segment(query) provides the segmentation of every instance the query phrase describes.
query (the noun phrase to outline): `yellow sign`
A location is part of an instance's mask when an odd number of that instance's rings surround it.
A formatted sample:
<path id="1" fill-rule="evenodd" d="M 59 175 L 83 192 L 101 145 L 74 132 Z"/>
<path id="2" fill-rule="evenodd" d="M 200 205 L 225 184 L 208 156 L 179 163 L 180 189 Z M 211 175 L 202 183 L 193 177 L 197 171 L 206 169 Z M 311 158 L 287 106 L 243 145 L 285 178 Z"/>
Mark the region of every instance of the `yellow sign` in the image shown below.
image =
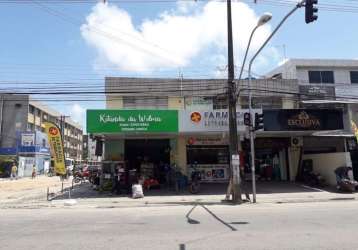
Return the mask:
<path id="1" fill-rule="evenodd" d="M 358 128 L 356 124 L 353 120 L 351 120 L 351 124 L 352 130 L 356 138 L 356 139 L 358 143 Z"/>
<path id="2" fill-rule="evenodd" d="M 64 150 L 61 136 L 61 132 L 59 128 L 56 124 L 49 122 L 45 122 L 45 128 L 48 138 L 51 150 L 51 153 L 54 159 L 54 164 L 55 172 L 61 175 L 65 175 L 66 173 L 65 161 Z"/>

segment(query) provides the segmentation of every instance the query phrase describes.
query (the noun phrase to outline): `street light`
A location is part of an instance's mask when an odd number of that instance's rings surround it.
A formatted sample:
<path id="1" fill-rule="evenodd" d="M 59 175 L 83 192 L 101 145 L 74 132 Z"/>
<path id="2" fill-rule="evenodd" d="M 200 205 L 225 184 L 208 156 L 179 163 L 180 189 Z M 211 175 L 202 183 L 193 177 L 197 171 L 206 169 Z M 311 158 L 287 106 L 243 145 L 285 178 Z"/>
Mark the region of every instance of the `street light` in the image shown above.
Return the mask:
<path id="1" fill-rule="evenodd" d="M 263 14 L 259 19 L 256 26 L 255 27 L 252 31 L 250 36 L 248 44 L 246 49 L 245 54 L 242 65 L 241 67 L 239 76 L 238 81 L 240 81 L 242 76 L 243 71 L 246 61 L 247 56 L 251 43 L 253 36 L 256 30 L 261 26 L 265 24 L 271 20 L 272 18 L 272 14 L 267 12 Z"/>
<path id="2" fill-rule="evenodd" d="M 305 3 L 305 0 L 303 0 L 295 6 L 281 21 L 270 35 L 256 53 L 252 58 L 250 61 L 249 66 L 248 74 L 249 82 L 248 80 L 249 96 L 249 110 L 251 118 L 253 118 L 252 107 L 252 95 L 251 84 L 252 80 L 251 71 L 252 64 L 259 54 L 274 35 L 283 24 L 288 18 L 290 16 L 298 9 L 302 7 Z M 254 149 L 255 151 L 254 144 L 254 130 L 253 126 L 250 126 L 250 138 L 251 160 L 252 180 L 253 202 L 256 203 L 256 189 L 255 168 L 255 154 Z M 265 20 L 261 20 L 262 19 L 266 19 L 262 17 L 259 21 L 258 24 L 260 24 L 260 20 L 262 23 Z M 254 32 L 256 28 L 260 26 L 256 26 L 253 32 Z M 251 38 L 250 36 L 250 41 L 248 42 L 251 42 Z"/>

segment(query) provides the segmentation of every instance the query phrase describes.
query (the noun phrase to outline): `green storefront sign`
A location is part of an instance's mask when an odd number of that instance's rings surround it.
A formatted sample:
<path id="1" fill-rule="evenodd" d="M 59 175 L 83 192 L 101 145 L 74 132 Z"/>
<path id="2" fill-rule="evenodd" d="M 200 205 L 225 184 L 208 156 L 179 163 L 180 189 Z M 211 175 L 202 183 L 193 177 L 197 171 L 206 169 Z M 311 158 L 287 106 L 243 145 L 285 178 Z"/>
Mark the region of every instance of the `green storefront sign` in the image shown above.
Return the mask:
<path id="1" fill-rule="evenodd" d="M 178 111 L 174 110 L 87 110 L 87 133 L 119 133 L 142 132 L 178 132 Z"/>

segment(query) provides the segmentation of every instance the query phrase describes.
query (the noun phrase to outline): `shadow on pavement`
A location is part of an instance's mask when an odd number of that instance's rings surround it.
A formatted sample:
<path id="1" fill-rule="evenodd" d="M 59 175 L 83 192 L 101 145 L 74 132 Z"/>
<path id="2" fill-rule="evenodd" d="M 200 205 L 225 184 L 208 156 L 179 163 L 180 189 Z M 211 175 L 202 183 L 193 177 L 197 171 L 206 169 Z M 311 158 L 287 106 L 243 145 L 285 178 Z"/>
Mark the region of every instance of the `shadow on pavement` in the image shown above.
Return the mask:
<path id="1" fill-rule="evenodd" d="M 237 229 L 230 224 L 243 225 L 250 224 L 247 222 L 236 222 L 228 223 L 223 220 L 219 217 L 211 210 L 204 205 L 194 205 L 186 215 L 187 221 L 190 224 L 200 224 L 200 221 L 195 220 L 190 217 L 191 213 L 193 212 L 195 208 L 200 207 L 201 207 L 206 211 L 215 219 L 222 224 L 228 228 L 232 231 L 237 231 Z"/>

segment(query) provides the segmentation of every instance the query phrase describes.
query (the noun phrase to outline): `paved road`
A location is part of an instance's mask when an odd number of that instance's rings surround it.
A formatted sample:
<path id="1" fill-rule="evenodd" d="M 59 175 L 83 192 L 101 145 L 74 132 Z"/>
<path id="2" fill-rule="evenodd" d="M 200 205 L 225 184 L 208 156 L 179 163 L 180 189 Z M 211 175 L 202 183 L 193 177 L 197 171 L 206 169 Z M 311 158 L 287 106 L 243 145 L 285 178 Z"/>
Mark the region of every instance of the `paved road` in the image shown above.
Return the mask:
<path id="1" fill-rule="evenodd" d="M 267 204 L 232 206 L 196 206 L 152 207 L 92 209 L 59 208 L 22 210 L 18 209 L 0 211 L 0 249 L 49 249 L 53 250 L 62 249 L 156 249 L 160 250 L 181 249 L 201 249 L 339 249 L 358 249 L 358 240 L 357 233 L 358 229 L 357 202 L 353 201 L 291 204 Z"/>

